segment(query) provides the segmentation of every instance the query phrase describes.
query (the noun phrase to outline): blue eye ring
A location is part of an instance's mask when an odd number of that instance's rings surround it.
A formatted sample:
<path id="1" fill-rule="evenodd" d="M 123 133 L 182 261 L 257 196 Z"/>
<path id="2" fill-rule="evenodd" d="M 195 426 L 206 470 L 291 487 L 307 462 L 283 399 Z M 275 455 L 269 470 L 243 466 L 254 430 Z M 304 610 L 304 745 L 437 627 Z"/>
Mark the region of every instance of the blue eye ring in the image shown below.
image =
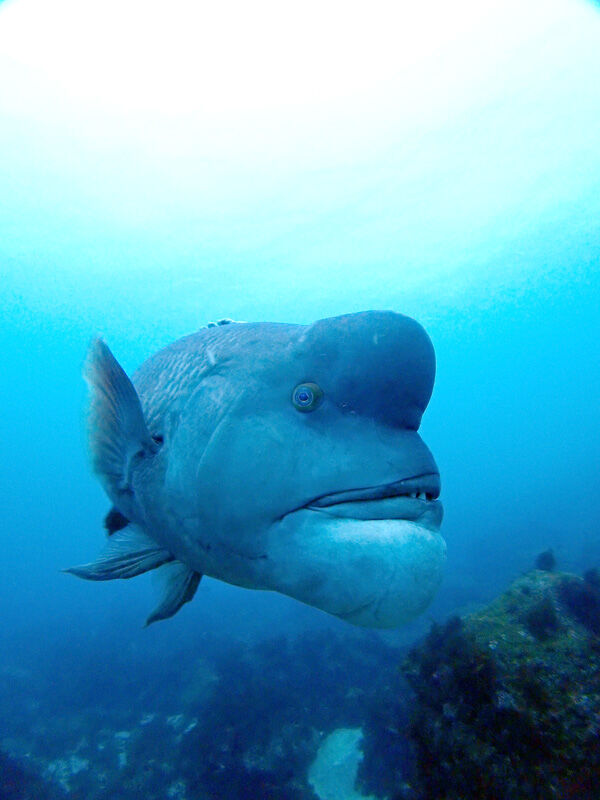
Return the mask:
<path id="1" fill-rule="evenodd" d="M 296 386 L 292 393 L 292 403 L 297 410 L 304 413 L 313 411 L 321 404 L 323 397 L 323 392 L 317 384 L 312 382 L 305 382 Z"/>

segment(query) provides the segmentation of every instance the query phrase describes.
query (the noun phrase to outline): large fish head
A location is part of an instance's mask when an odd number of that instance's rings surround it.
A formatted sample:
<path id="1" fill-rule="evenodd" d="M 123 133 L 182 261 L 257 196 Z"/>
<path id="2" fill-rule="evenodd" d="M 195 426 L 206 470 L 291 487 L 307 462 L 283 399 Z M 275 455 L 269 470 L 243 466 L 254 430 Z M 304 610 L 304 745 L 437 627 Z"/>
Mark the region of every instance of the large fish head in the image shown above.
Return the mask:
<path id="1" fill-rule="evenodd" d="M 195 470 L 202 500 L 203 528 L 211 533 L 210 553 L 201 567 L 205 573 L 241 585 L 278 591 L 357 624 L 376 627 L 394 627 L 414 617 L 427 606 L 440 582 L 446 546 L 440 534 L 439 474 L 434 459 L 416 431 L 432 391 L 435 369 L 434 351 L 426 332 L 413 319 L 391 312 L 366 312 L 321 320 L 310 326 L 256 324 L 244 326 L 245 345 L 236 356 L 230 354 L 214 384 L 220 399 L 229 398 L 197 464 L 179 465 L 178 472 Z M 227 337 L 240 337 L 242 325 L 228 325 L 222 329 L 222 346 L 214 344 L 214 359 L 227 351 Z M 183 424 L 178 435 L 182 452 L 194 433 Z"/>

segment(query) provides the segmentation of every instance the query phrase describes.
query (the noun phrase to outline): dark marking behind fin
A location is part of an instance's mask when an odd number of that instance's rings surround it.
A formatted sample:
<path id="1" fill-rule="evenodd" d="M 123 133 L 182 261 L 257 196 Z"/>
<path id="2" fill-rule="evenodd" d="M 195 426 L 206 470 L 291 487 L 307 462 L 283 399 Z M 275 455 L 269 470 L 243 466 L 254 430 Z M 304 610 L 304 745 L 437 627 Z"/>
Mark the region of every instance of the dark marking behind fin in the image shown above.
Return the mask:
<path id="1" fill-rule="evenodd" d="M 107 535 L 110 536 L 126 527 L 130 522 L 125 516 L 114 507 L 113 507 L 104 518 L 104 526 L 107 532 Z"/>

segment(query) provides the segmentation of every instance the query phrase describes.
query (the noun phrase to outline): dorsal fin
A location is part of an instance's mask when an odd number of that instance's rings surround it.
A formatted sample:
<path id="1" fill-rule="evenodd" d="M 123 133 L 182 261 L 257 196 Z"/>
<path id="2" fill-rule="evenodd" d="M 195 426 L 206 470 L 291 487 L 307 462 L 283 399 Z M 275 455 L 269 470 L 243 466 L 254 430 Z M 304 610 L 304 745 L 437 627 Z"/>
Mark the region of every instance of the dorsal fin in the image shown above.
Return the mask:
<path id="1" fill-rule="evenodd" d="M 85 375 L 92 392 L 89 422 L 89 444 L 93 467 L 108 494 L 115 503 L 125 495 L 131 494 L 131 469 L 134 458 L 152 455 L 161 447 L 150 435 L 146 426 L 139 398 L 132 383 L 107 346 L 101 339 L 96 339 L 90 348 Z"/>

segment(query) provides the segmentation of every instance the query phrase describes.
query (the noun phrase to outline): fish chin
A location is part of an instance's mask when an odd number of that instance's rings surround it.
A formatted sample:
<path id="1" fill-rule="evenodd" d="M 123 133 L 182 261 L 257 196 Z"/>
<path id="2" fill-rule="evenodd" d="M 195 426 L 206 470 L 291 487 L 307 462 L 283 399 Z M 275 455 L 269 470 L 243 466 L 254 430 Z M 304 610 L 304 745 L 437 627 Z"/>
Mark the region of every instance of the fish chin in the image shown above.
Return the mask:
<path id="1" fill-rule="evenodd" d="M 403 519 L 358 519 L 331 516 L 311 509 L 302 509 L 284 517 L 270 528 L 266 559 L 263 563 L 265 587 L 283 593 L 357 625 L 380 628 L 394 628 L 419 615 L 429 604 L 440 584 L 446 553 L 446 545 L 435 524 Z"/>

